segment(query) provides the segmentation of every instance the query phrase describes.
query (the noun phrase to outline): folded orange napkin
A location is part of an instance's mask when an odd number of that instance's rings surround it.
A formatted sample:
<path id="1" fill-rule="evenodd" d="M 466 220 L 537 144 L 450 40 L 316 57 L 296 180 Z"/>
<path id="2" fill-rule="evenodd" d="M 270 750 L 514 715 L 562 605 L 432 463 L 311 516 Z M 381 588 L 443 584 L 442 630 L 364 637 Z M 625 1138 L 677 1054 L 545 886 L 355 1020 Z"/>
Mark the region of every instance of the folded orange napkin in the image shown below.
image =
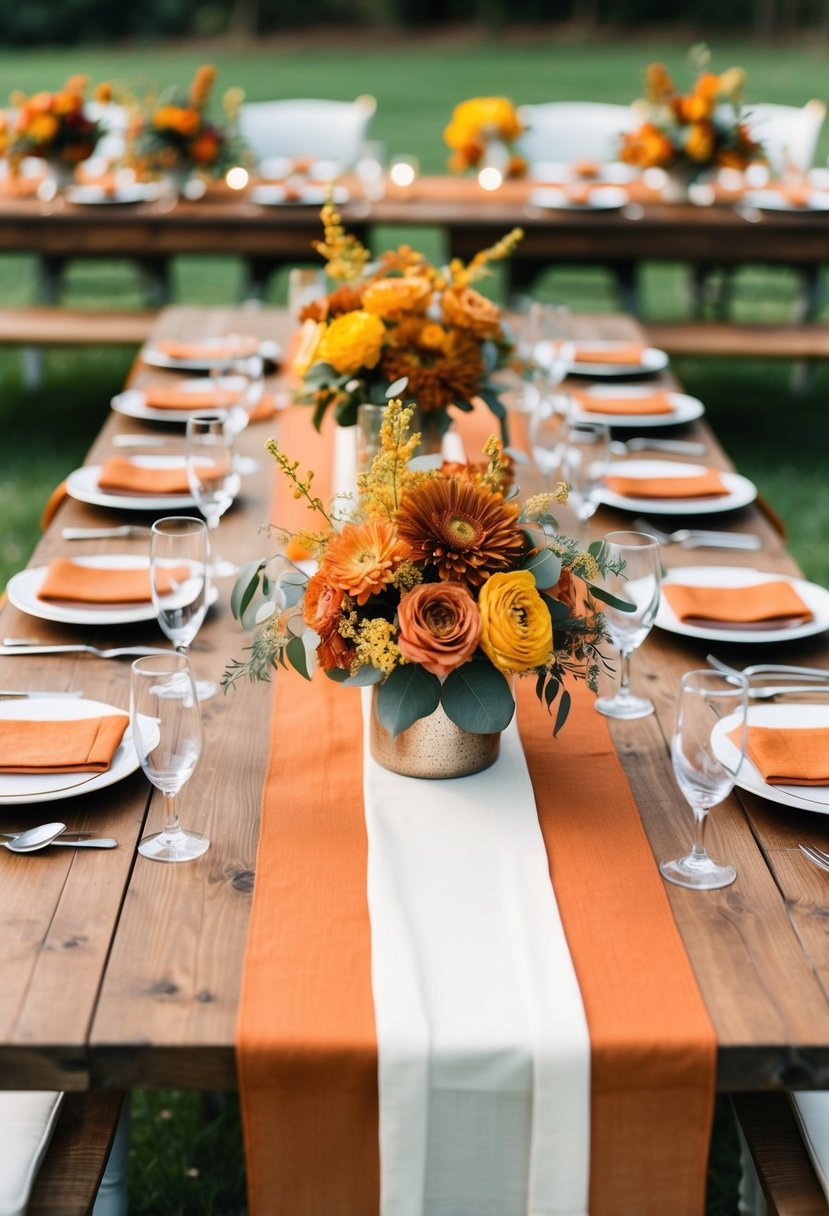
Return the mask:
<path id="1" fill-rule="evenodd" d="M 663 593 L 675 614 L 682 621 L 697 619 L 724 623 L 749 624 L 794 619 L 804 622 L 812 619 L 813 614 L 792 585 L 782 580 L 739 587 L 712 587 L 667 583 L 663 584 Z"/>
<path id="2" fill-rule="evenodd" d="M 599 176 L 601 172 L 601 165 L 599 162 L 587 159 L 582 159 L 572 163 L 570 167 L 573 174 L 580 178 L 595 178 Z"/>
<path id="3" fill-rule="evenodd" d="M 236 341 L 224 344 L 220 342 L 212 343 L 204 341 L 189 341 L 173 339 L 163 339 L 155 343 L 155 349 L 171 358 L 190 360 L 207 359 L 227 359 L 247 356 L 255 352 L 260 344 L 260 339 L 250 335 L 239 336 Z"/>
<path id="4" fill-rule="evenodd" d="M 54 559 L 49 565 L 38 595 L 41 600 L 65 600 L 96 604 L 142 603 L 151 601 L 149 568 L 104 568 L 87 566 L 67 559 Z M 157 581 L 160 594 L 168 594 L 172 589 L 173 581 L 178 582 L 187 577 L 188 567 L 183 566 L 159 571 Z"/>
<path id="5" fill-rule="evenodd" d="M 572 394 L 581 410 L 585 412 L 622 416 L 629 415 L 658 415 L 676 412 L 666 392 L 657 392 L 641 395 L 616 397 L 577 392 Z"/>
<path id="6" fill-rule="evenodd" d="M 784 200 L 794 207 L 809 207 L 812 190 L 806 183 L 795 182 L 786 184 L 780 183 L 771 187 L 775 192 L 780 194 Z"/>
<path id="7" fill-rule="evenodd" d="M 119 713 L 98 717 L 56 721 L 0 720 L 0 772 L 17 774 L 38 773 L 107 772 L 129 722 L 128 715 Z"/>
<path id="8" fill-rule="evenodd" d="M 769 785 L 829 786 L 829 728 L 785 728 L 748 726 L 746 754 Z M 727 736 L 739 747 L 740 743 L 740 730 L 736 729 Z"/>
<path id="9" fill-rule="evenodd" d="M 190 488 L 185 464 L 172 467 L 149 467 L 136 464 L 127 457 L 112 457 L 103 462 L 97 483 L 101 489 L 132 493 L 161 494 L 180 494 L 188 493 Z"/>
<path id="10" fill-rule="evenodd" d="M 585 206 L 589 204 L 591 195 L 593 188 L 592 184 L 588 182 L 576 182 L 569 183 L 562 187 L 564 193 L 569 203 L 578 206 Z"/>
<path id="11" fill-rule="evenodd" d="M 712 468 L 701 474 L 674 477 L 664 476 L 650 478 L 625 476 L 607 476 L 604 481 L 612 491 L 621 496 L 633 498 L 663 499 L 667 498 L 686 499 L 727 495 L 729 491 L 723 483 L 719 473 Z"/>
<path id="12" fill-rule="evenodd" d="M 222 410 L 231 408 L 239 399 L 238 394 L 222 389 L 190 391 L 164 384 L 148 385 L 143 391 L 146 405 L 151 408 L 177 410 Z M 275 404 L 271 394 L 264 393 L 259 402 L 249 415 L 249 420 L 254 422 L 269 419 L 275 412 Z"/>
<path id="13" fill-rule="evenodd" d="M 575 354 L 575 362 L 607 364 L 641 365 L 644 348 L 641 344 L 621 342 L 597 348 L 590 348 L 576 347 Z"/>

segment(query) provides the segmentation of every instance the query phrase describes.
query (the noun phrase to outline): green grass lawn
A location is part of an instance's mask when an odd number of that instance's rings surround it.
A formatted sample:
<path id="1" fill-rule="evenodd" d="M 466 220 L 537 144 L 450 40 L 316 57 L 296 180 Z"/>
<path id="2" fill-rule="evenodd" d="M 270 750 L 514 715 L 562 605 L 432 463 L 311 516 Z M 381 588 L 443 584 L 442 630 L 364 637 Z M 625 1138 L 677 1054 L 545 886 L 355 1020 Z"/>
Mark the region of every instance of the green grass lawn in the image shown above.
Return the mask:
<path id="1" fill-rule="evenodd" d="M 479 93 L 503 93 L 520 102 L 578 98 L 624 102 L 638 95 L 643 66 L 660 57 L 683 79 L 684 45 L 628 39 L 588 46 L 542 37 L 520 43 L 467 40 L 456 48 L 414 40 L 361 48 L 351 44 L 282 50 L 275 44 L 243 52 L 155 47 L 27 52 L 0 50 L 0 98 L 15 88 L 31 90 L 58 86 L 70 72 L 84 71 L 96 80 L 187 82 L 194 68 L 207 58 L 220 68 L 220 87 L 242 84 L 251 100 L 288 96 L 350 98 L 368 91 L 379 99 L 374 134 L 392 152 L 417 154 L 425 171 L 440 171 L 446 159 L 440 135 L 455 102 Z M 825 474 L 825 401 L 829 388 L 829 369 L 819 367 L 807 394 L 790 397 L 790 367 L 778 363 L 687 361 L 676 364 L 685 388 L 705 400 L 710 419 L 741 471 L 753 479 L 789 525 L 792 549 L 809 576 L 829 585 L 829 486 Z M 24 389 L 18 352 L 0 351 L 0 585 L 25 563 L 37 538 L 39 513 L 51 489 L 82 457 L 107 413 L 109 399 L 121 386 L 135 352 L 91 347 L 86 352 L 47 352 L 44 385 L 34 393 Z M 234 1216 L 244 1208 L 237 1107 L 233 1099 L 207 1119 L 193 1094 L 138 1095 L 134 1099 L 134 1149 L 131 1165 L 131 1211 L 138 1216 Z M 748 99 L 799 104 L 828 92 L 829 56 L 820 50 L 759 49 L 729 43 L 715 46 L 715 69 L 741 63 L 749 72 Z M 71 268 L 65 300 L 76 306 L 139 307 L 141 299 L 134 273 L 127 264 L 84 262 Z M 175 283 L 178 302 L 221 305 L 238 298 L 240 264 L 223 250 L 222 256 L 177 261 Z M 738 319 L 784 320 L 791 315 L 795 287 L 789 274 L 755 269 L 740 274 Z M 736 1210 L 735 1149 L 727 1111 L 718 1115 L 708 1216 L 723 1216 Z M 687 315 L 686 274 L 680 265 L 647 268 L 643 293 L 648 317 L 667 319 Z M 566 271 L 545 280 L 543 292 L 589 311 L 614 307 L 606 276 L 599 271 Z M 34 260 L 21 255 L 0 257 L 0 291 L 5 307 L 34 301 Z M 285 276 L 272 283 L 272 301 L 282 302 Z M 829 151 L 829 128 L 821 143 L 821 160 Z M 425 235 L 435 250 L 437 235 Z"/>

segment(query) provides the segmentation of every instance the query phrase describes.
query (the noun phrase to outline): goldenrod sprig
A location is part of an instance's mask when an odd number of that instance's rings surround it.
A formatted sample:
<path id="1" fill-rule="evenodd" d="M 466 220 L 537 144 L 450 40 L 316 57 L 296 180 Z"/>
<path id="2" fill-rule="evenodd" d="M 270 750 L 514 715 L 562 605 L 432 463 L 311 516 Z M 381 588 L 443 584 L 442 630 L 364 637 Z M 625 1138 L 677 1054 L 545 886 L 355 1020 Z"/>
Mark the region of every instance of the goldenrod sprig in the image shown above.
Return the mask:
<path id="1" fill-rule="evenodd" d="M 450 278 L 453 286 L 460 287 L 468 286 L 491 273 L 489 267 L 489 263 L 502 260 L 510 256 L 524 235 L 523 230 L 516 227 L 490 247 L 476 253 L 467 265 L 460 259 L 453 259 L 449 267 Z"/>
<path id="2" fill-rule="evenodd" d="M 339 213 L 330 198 L 325 203 L 321 211 L 321 217 L 324 227 L 324 240 L 314 242 L 314 248 L 326 261 L 326 272 L 334 280 L 350 281 L 359 278 L 370 258 L 370 253 L 356 237 L 346 231 Z"/>
<path id="3" fill-rule="evenodd" d="M 321 499 L 313 494 L 312 485 L 314 474 L 313 470 L 307 471 L 304 481 L 297 473 L 300 461 L 290 459 L 286 454 L 282 452 L 276 440 L 271 439 L 266 442 L 266 449 L 274 458 L 279 468 L 294 486 L 293 497 L 298 500 L 305 498 L 310 509 L 314 510 L 321 514 L 328 524 L 333 527 L 332 522 Z"/>

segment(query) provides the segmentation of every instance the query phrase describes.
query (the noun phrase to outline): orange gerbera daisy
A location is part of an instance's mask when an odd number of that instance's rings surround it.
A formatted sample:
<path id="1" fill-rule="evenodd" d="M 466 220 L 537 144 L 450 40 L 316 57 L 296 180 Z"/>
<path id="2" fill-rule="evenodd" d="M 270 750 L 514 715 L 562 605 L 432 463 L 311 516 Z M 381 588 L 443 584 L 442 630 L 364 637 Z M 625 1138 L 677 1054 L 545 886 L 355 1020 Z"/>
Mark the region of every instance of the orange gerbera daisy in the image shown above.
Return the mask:
<path id="1" fill-rule="evenodd" d="M 412 556 L 409 545 L 399 537 L 394 527 L 387 520 L 372 520 L 356 525 L 346 525 L 341 533 L 329 546 L 320 566 L 320 572 L 330 584 L 351 596 L 361 607 L 372 595 L 380 593 L 391 581 L 398 566 Z"/>
<path id="2" fill-rule="evenodd" d="M 471 480 L 454 478 L 430 478 L 406 494 L 396 515 L 399 536 L 411 546 L 414 561 L 435 569 L 441 580 L 467 583 L 474 588 L 482 585 L 491 574 L 515 569 L 527 550 L 528 541 L 517 525 L 519 507 Z"/>

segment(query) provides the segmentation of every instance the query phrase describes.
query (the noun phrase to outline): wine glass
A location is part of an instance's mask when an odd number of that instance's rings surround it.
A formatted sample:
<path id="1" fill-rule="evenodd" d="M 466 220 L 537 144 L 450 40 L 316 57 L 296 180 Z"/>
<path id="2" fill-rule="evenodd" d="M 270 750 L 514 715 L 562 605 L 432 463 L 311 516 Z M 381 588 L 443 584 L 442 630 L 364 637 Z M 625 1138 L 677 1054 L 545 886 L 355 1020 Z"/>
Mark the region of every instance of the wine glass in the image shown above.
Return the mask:
<path id="1" fill-rule="evenodd" d="M 259 352 L 251 355 L 233 357 L 214 373 L 214 384 L 218 393 L 227 392 L 234 398 L 225 416 L 225 428 L 234 440 L 248 425 L 252 414 L 261 403 L 265 388 L 264 371 L 264 360 Z"/>
<path id="2" fill-rule="evenodd" d="M 573 510 L 581 526 L 581 540 L 585 550 L 589 543 L 589 521 L 595 513 L 598 505 L 597 494 L 602 484 L 610 453 L 610 432 L 607 426 L 599 423 L 570 421 L 565 427 L 563 438 L 562 478 L 569 486 L 568 503 Z"/>
<path id="3" fill-rule="evenodd" d="M 231 504 L 238 488 L 238 477 L 234 465 L 233 447 L 234 435 L 228 431 L 222 413 L 189 416 L 186 425 L 186 464 L 191 492 L 207 523 L 208 530 L 215 532 L 221 517 Z M 238 571 L 237 567 L 214 552 L 210 566 L 211 577 L 233 577 Z"/>
<path id="4" fill-rule="evenodd" d="M 177 795 L 194 771 L 202 746 L 201 717 L 189 660 L 183 654 L 172 654 L 141 657 L 132 664 L 130 710 L 132 734 L 141 767 L 150 781 L 164 796 L 166 811 L 166 822 L 163 831 L 142 838 L 137 851 L 143 856 L 157 861 L 182 862 L 201 856 L 210 845 L 207 836 L 181 829 L 176 803 Z"/>
<path id="5" fill-rule="evenodd" d="M 562 468 L 564 453 L 564 444 L 572 402 L 567 396 L 554 396 L 540 398 L 532 413 L 529 424 L 530 447 L 535 464 L 544 479 L 545 485 L 552 488 L 557 480 L 564 480 Z"/>
<path id="6" fill-rule="evenodd" d="M 569 308 L 563 304 L 532 301 L 518 326 L 517 341 L 517 358 L 525 383 L 525 409 L 536 409 L 543 399 L 550 396 L 567 374 L 574 356 L 574 343 L 572 337 L 572 322 Z"/>
<path id="7" fill-rule="evenodd" d="M 380 450 L 380 435 L 387 406 L 370 403 L 363 403 L 358 406 L 357 417 L 357 467 L 359 473 L 368 472 L 374 459 Z"/>
<path id="8" fill-rule="evenodd" d="M 383 198 L 385 191 L 385 175 L 384 171 L 385 153 L 385 148 L 382 142 L 376 141 L 365 141 L 360 147 L 355 165 L 355 173 L 361 185 L 365 199 L 369 201 L 378 201 Z"/>
<path id="9" fill-rule="evenodd" d="M 603 601 L 601 607 L 612 642 L 619 649 L 621 658 L 620 687 L 614 695 L 600 698 L 595 702 L 596 709 L 606 716 L 623 719 L 634 719 L 647 716 L 655 711 L 650 699 L 633 696 L 630 690 L 630 662 L 632 653 L 647 637 L 657 613 L 660 595 L 661 566 L 658 542 L 648 534 L 630 531 L 608 533 L 602 544 L 602 558 L 613 566 L 601 583 L 604 589 L 617 598 L 633 605 L 633 611 L 625 611 Z"/>
<path id="10" fill-rule="evenodd" d="M 189 517 L 165 517 L 155 522 L 151 527 L 150 570 L 151 595 L 160 627 L 180 654 L 185 654 L 199 630 L 207 611 L 209 592 L 207 528 L 203 521 Z M 196 689 L 199 701 L 208 700 L 217 693 L 217 686 L 214 681 L 197 680 Z"/>
<path id="11" fill-rule="evenodd" d="M 677 708 L 676 726 L 671 745 L 673 768 L 680 790 L 694 812 L 695 828 L 693 847 L 687 856 L 659 863 L 663 877 L 678 885 L 699 890 L 715 889 L 730 885 L 737 875 L 733 865 L 715 863 L 705 851 L 704 838 L 709 811 L 730 794 L 745 753 L 747 728 L 746 723 L 748 681 L 741 675 L 726 675 L 706 669 L 687 672 L 682 677 Z M 727 731 L 717 731 L 717 722 L 724 717 L 729 718 Z"/>

